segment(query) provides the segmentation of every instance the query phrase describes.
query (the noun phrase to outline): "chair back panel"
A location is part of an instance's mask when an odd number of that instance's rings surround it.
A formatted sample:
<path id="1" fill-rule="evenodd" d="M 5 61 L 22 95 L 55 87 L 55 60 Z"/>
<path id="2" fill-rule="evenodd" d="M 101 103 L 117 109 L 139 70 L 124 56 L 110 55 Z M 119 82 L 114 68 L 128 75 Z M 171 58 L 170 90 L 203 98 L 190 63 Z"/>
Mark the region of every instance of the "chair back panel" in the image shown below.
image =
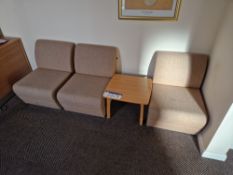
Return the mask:
<path id="1" fill-rule="evenodd" d="M 154 83 L 177 86 L 183 87 L 200 88 L 201 85 L 205 74 L 208 60 L 208 56 L 203 54 L 186 53 L 178 52 L 164 52 L 160 51 L 162 52 L 157 52 L 155 58 L 155 67 L 153 79 L 153 83 Z"/>
<path id="2" fill-rule="evenodd" d="M 74 62 L 75 66 L 75 71 L 78 73 L 83 74 L 100 76 L 107 77 L 112 77 L 116 70 L 116 60 L 118 56 L 117 54 L 118 54 L 117 48 L 108 46 L 97 45 L 87 44 L 77 44 L 75 50 L 75 58 Z"/>
<path id="3" fill-rule="evenodd" d="M 73 60 L 74 44 L 69 42 L 58 41 L 48 40 L 43 40 L 41 39 L 36 41 L 35 50 L 35 55 L 36 61 L 38 68 L 43 68 L 59 70 L 64 71 L 72 72 L 73 70 Z"/>

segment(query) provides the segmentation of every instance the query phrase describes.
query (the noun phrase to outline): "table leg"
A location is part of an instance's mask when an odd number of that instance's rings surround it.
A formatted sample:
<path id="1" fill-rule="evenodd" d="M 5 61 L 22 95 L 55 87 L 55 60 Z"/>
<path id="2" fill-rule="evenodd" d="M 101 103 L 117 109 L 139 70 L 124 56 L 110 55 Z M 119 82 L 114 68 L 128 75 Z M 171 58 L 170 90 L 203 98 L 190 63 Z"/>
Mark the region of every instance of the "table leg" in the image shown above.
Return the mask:
<path id="1" fill-rule="evenodd" d="M 140 104 L 140 115 L 139 122 L 140 126 L 143 125 L 144 111 L 144 104 Z"/>
<path id="2" fill-rule="evenodd" d="M 111 115 L 111 99 L 109 98 L 107 98 L 106 102 L 107 100 L 107 119 L 110 119 Z"/>

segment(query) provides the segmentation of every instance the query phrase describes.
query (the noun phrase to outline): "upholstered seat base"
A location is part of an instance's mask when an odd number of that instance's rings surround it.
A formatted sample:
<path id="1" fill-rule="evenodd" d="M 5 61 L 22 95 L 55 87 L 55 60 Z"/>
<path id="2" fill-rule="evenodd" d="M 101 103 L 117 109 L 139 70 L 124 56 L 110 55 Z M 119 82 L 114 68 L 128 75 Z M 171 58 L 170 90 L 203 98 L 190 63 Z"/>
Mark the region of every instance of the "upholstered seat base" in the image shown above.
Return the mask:
<path id="1" fill-rule="evenodd" d="M 158 84 L 154 84 L 148 114 L 147 126 L 149 126 L 166 129 L 180 132 L 190 134 L 195 134 L 199 132 L 205 125 L 207 121 L 206 111 L 201 94 L 199 89 L 187 88 Z"/>
<path id="2" fill-rule="evenodd" d="M 66 110 L 76 112 L 83 113 L 96 116 L 103 117 L 105 116 L 105 109 L 104 100 L 102 96 L 105 88 L 109 80 L 109 78 L 90 75 L 81 74 L 75 73 L 71 78 L 59 91 L 57 96 L 60 103 L 64 108 Z"/>
<path id="3" fill-rule="evenodd" d="M 13 89 L 17 96 L 18 96 L 26 103 L 28 103 L 36 105 L 59 109 L 61 107 L 60 106 L 56 99 L 56 93 L 57 91 L 69 77 L 71 73 L 69 72 L 55 70 L 39 68 L 32 72 L 22 79 L 16 83 L 14 84 Z"/>

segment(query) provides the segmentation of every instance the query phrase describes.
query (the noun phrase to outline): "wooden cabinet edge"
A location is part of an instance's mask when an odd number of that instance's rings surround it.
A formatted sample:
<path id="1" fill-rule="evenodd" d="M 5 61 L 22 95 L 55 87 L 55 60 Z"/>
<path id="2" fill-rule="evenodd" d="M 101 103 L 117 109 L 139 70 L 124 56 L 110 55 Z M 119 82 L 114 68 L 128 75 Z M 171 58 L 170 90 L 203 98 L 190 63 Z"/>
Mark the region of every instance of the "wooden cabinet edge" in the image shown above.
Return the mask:
<path id="1" fill-rule="evenodd" d="M 8 53 L 9 49 L 7 48 L 16 49 L 17 49 L 19 53 L 17 54 L 11 55 L 13 60 L 15 60 L 16 67 L 17 67 L 17 63 L 22 61 L 24 65 L 23 67 L 19 68 L 18 67 L 19 73 L 22 75 L 18 75 L 12 71 L 15 71 L 16 69 L 11 70 L 10 68 L 4 73 L 1 69 L 2 76 L 0 76 L 1 79 L 0 80 L 2 84 L 0 88 L 2 88 L 2 94 L 0 91 L 0 100 L 4 98 L 6 96 L 12 91 L 12 87 L 16 80 L 10 83 L 10 80 L 8 83 L 8 79 L 13 77 L 19 77 L 16 79 L 19 79 L 23 77 L 32 71 L 32 69 L 31 65 L 29 61 L 22 42 L 21 38 L 11 37 L 6 37 L 9 41 L 6 43 L 0 46 L 0 50 L 3 52 L 4 52 Z M 2 65 L 0 65 L 0 67 L 3 66 L 9 67 L 8 63 L 10 62 L 5 61 L 6 57 L 4 57 L 8 54 L 5 54 L 0 60 Z M 18 54 L 21 55 L 16 61 L 14 58 L 19 56 L 18 55 Z M 11 51 L 10 53 L 7 55 L 11 54 Z"/>
<path id="2" fill-rule="evenodd" d="M 23 58 L 25 58 L 30 70 L 31 72 L 32 70 L 32 68 L 27 55 L 24 47 L 23 44 L 22 40 L 19 38 L 18 37 L 20 45 L 20 46 L 22 50 L 25 57 Z"/>

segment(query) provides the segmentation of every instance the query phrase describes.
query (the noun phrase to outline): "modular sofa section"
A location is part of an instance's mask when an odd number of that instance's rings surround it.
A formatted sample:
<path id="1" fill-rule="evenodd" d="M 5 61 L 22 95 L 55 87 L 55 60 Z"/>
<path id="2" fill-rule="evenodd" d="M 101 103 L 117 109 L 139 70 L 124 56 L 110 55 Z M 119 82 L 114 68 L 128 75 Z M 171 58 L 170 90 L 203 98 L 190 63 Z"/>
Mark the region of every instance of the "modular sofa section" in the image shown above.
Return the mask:
<path id="1" fill-rule="evenodd" d="M 117 48 L 108 46 L 97 45 L 89 44 L 77 44 L 75 50 L 74 65 L 75 63 L 75 74 L 71 78 L 58 93 L 58 97 L 59 103 L 63 106 L 65 110 L 87 114 L 101 117 L 105 116 L 105 104 L 103 97 L 103 93 L 107 84 L 116 71 L 116 60 L 118 57 L 118 52 Z"/>
<path id="2" fill-rule="evenodd" d="M 73 60 L 74 44 L 72 43 L 59 41 L 47 40 L 40 40 L 42 39 L 36 41 L 35 52 L 35 56 L 38 68 L 29 74 L 25 77 L 14 84 L 13 89 L 16 95 L 20 97 L 25 103 L 48 107 L 55 108 L 57 109 L 61 107 L 57 100 L 56 95 L 59 88 L 63 85 L 73 72 L 73 63 L 72 58 Z"/>
<path id="3" fill-rule="evenodd" d="M 207 121 L 207 114 L 204 103 L 200 88 L 203 81 L 207 66 L 208 56 L 203 54 L 190 53 L 172 52 L 157 52 L 155 58 L 155 65 L 153 81 L 153 87 L 150 105 L 149 106 L 148 113 L 147 126 L 149 126 L 171 130 L 193 135 L 198 133 L 206 125 Z"/>

